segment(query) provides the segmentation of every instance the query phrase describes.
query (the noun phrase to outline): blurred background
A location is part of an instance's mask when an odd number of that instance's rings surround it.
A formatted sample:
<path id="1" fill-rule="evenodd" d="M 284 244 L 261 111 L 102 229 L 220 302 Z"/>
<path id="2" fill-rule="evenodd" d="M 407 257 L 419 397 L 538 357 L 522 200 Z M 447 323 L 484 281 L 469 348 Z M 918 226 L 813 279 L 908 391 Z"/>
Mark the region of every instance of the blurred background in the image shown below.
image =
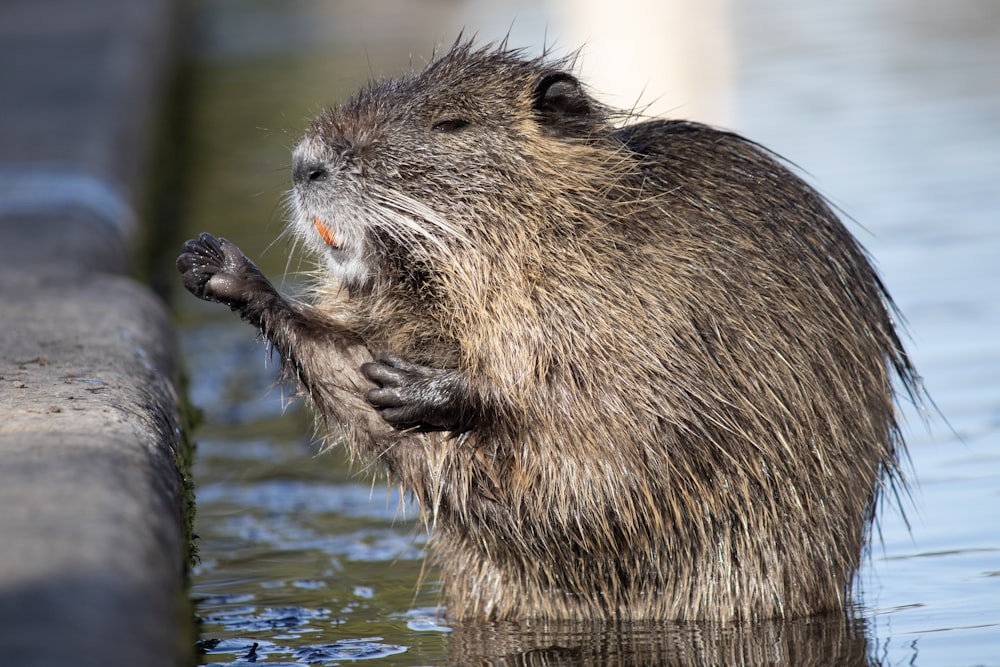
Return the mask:
<path id="1" fill-rule="evenodd" d="M 858 635 L 868 664 L 1000 665 L 1000 320 L 1000 4 L 991 0 L 764 0 L 680 2 L 385 0 L 364 3 L 329 0 L 193 0 L 185 5 L 183 60 L 166 154 L 177 165 L 168 191 L 177 201 L 178 238 L 206 230 L 232 239 L 268 273 L 295 290 L 302 262 L 279 241 L 291 150 L 311 116 L 345 98 L 367 80 L 420 67 L 463 32 L 481 42 L 502 39 L 531 53 L 578 54 L 578 72 L 596 94 L 617 107 L 717 124 L 738 131 L 783 155 L 841 209 L 852 231 L 870 251 L 906 321 L 911 353 L 937 406 L 906 408 L 913 499 L 902 499 L 909 525 L 892 503 L 886 504 L 860 584 Z M 271 659 L 331 664 L 342 659 L 379 658 L 389 664 L 444 664 L 451 630 L 434 618 L 435 572 L 421 570 L 424 535 L 412 509 L 365 474 L 352 473 L 336 451 L 317 456 L 307 416 L 273 384 L 273 370 L 249 329 L 223 310 L 174 293 L 194 402 L 205 410 L 196 474 L 201 561 L 192 584 L 209 663 L 236 664 L 255 641 Z M 777 662 L 795 665 L 789 632 Z M 814 664 L 838 664 L 839 658 L 817 653 Z M 176 248 L 164 248 L 167 275 Z"/>

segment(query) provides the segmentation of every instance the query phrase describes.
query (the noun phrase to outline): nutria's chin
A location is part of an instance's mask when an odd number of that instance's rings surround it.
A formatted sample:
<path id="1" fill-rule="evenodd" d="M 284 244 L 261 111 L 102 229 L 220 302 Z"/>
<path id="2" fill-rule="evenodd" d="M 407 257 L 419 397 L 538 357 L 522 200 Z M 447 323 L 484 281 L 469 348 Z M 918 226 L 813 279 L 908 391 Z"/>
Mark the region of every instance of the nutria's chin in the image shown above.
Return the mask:
<path id="1" fill-rule="evenodd" d="M 524 58 L 508 50 L 459 44 L 422 71 L 371 85 L 315 121 L 293 155 L 295 229 L 330 269 L 310 307 L 283 299 L 235 246 L 203 234 L 178 260 L 186 285 L 200 297 L 224 302 L 263 330 L 316 409 L 321 425 L 341 431 L 354 455 L 384 465 L 393 479 L 416 495 L 433 528 L 433 554 L 441 567 L 445 608 L 458 618 L 719 619 L 795 616 L 845 608 L 879 492 L 900 480 L 897 463 L 902 451 L 894 410 L 892 375 L 916 392 L 914 373 L 894 330 L 889 299 L 864 253 L 823 199 L 764 150 L 739 136 L 690 122 L 659 120 L 632 122 L 595 102 L 562 63 Z"/>

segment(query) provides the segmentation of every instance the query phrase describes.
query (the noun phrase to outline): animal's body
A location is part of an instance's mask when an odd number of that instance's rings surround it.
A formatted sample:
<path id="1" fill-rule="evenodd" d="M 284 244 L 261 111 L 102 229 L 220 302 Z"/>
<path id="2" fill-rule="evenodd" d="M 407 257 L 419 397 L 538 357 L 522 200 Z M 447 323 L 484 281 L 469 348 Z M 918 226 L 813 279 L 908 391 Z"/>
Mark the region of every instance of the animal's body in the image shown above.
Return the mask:
<path id="1" fill-rule="evenodd" d="M 900 480 L 897 464 L 903 449 L 896 422 L 892 376 L 913 390 L 916 378 L 895 331 L 890 300 L 864 252 L 821 196 L 761 147 L 734 134 L 685 121 L 649 120 L 628 123 L 593 100 L 563 64 L 525 58 L 505 50 L 458 45 L 422 71 L 372 85 L 315 120 L 294 154 L 293 224 L 300 237 L 322 257 L 323 269 L 310 305 L 284 299 L 235 246 L 206 235 L 188 243 L 178 265 L 191 292 L 227 304 L 260 329 L 313 404 L 322 427 L 339 432 L 354 455 L 385 467 L 392 479 L 416 496 L 433 527 L 432 544 L 448 613 L 459 618 L 716 619 L 787 617 L 845 608 L 880 491 Z"/>

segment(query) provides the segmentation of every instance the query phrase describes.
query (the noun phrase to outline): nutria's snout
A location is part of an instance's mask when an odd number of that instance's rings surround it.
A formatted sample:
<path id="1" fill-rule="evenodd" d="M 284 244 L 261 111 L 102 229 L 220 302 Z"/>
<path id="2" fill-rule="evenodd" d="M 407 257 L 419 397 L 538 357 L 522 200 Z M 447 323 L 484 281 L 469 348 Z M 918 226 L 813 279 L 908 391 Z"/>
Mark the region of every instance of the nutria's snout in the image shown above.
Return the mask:
<path id="1" fill-rule="evenodd" d="M 293 182 L 296 188 L 308 187 L 309 183 L 320 183 L 324 182 L 328 179 L 329 175 L 328 167 L 325 161 L 305 157 L 300 154 L 296 154 L 293 160 Z"/>

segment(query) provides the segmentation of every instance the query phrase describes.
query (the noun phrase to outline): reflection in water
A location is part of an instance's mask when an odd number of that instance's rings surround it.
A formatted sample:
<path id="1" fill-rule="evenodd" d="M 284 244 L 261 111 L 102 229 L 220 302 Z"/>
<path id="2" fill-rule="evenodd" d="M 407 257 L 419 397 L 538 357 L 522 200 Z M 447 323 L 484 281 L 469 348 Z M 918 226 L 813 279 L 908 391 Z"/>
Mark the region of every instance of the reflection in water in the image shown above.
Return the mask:
<path id="1" fill-rule="evenodd" d="M 790 622 L 771 621 L 749 624 L 670 623 L 642 624 L 615 624 L 501 623 L 453 627 L 448 647 L 449 663 L 454 664 L 487 664 L 523 667 L 569 665 L 785 665 L 793 666 L 878 665 L 878 661 L 869 661 L 863 622 L 839 617 L 824 617 Z"/>

